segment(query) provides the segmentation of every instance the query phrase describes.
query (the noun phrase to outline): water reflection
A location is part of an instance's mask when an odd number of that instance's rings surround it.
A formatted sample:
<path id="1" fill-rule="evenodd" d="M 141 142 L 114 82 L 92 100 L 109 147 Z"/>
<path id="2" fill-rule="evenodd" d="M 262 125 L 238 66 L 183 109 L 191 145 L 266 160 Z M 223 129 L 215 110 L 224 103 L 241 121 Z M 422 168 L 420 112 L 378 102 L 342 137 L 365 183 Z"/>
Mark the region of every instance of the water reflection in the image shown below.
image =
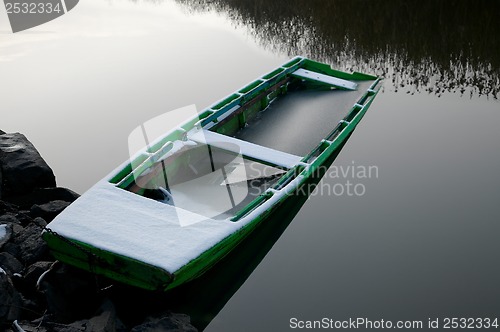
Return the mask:
<path id="1" fill-rule="evenodd" d="M 331 63 L 337 68 L 365 72 L 374 72 L 387 78 L 386 88 L 411 94 L 425 91 L 439 96 L 444 92 L 457 92 L 463 94 L 491 96 L 497 100 L 500 87 L 500 5 L 500 1 L 474 0 L 436 1 L 430 0 L 414 2 L 401 0 L 367 2 L 363 0 L 345 1 L 340 0 L 294 1 L 286 0 L 266 1 L 223 0 L 175 0 L 192 12 L 218 11 L 224 13 L 235 23 L 246 27 L 251 35 L 266 49 L 291 56 L 299 54 Z"/>

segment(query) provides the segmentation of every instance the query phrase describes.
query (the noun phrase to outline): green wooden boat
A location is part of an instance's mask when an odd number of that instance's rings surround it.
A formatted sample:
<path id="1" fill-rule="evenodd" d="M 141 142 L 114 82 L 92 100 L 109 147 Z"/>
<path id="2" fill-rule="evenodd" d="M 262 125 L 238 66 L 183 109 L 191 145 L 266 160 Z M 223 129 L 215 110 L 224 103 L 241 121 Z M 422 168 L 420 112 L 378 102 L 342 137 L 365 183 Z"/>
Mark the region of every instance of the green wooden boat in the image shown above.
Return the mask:
<path id="1" fill-rule="evenodd" d="M 94 186 L 66 209 L 46 227 L 43 236 L 54 256 L 60 261 L 127 284 L 150 290 L 167 290 L 185 283 L 201 275 L 227 254 L 260 224 L 266 222 L 280 222 L 266 218 L 286 200 L 293 200 L 298 192 L 303 193 L 305 181 L 319 171 L 329 157 L 339 151 L 368 109 L 380 88 L 380 78 L 362 73 L 347 73 L 331 69 L 328 65 L 300 57 L 296 57 L 172 129 L 150 141 L 130 159 Z M 145 125 L 138 128 L 147 136 Z"/>

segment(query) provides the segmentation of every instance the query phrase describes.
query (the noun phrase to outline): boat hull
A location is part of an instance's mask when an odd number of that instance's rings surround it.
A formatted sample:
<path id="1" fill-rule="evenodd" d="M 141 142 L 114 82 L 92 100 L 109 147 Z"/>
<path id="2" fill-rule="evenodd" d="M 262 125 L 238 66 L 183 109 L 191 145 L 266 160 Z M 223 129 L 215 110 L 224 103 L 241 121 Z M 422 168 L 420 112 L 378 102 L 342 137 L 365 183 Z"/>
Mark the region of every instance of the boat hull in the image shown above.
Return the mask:
<path id="1" fill-rule="evenodd" d="M 331 69 L 328 65 L 297 57 L 270 73 L 265 75 L 203 111 L 197 119 L 190 120 L 157 140 L 143 152 L 121 166 L 73 204 L 44 231 L 43 236 L 54 256 L 60 261 L 123 283 L 149 290 L 168 290 L 183 284 L 200 276 L 229 253 L 286 201 L 292 201 L 310 188 L 303 189 L 310 179 L 324 173 L 324 168 L 329 166 L 329 160 L 341 149 L 369 108 L 380 88 L 380 79 L 374 76 L 358 73 L 344 73 Z M 141 256 L 138 252 L 154 242 L 163 242 L 159 234 L 151 234 L 151 240 L 140 241 L 136 239 L 120 246 L 112 243 L 113 227 L 127 228 L 124 223 L 129 222 L 139 233 L 141 228 L 136 225 L 141 217 L 141 213 L 135 213 L 132 207 L 145 205 L 142 220 L 155 219 L 162 206 L 144 197 L 146 190 L 139 185 L 138 177 L 145 183 L 152 180 L 154 172 L 146 171 L 159 163 L 158 154 L 167 155 L 176 142 L 192 141 L 198 143 L 197 137 L 204 131 L 209 136 L 213 135 L 223 141 L 236 144 L 245 159 L 282 170 L 282 175 L 263 192 L 253 197 L 233 213 L 224 216 L 225 221 L 209 220 L 220 229 L 208 236 L 206 245 L 192 245 L 182 259 L 176 258 L 176 248 L 182 248 L 182 240 L 198 234 L 203 225 L 187 227 L 166 234 L 165 242 L 173 243 L 172 250 L 166 243 L 163 247 L 159 244 Z M 295 86 L 324 90 L 329 97 L 330 92 L 349 98 L 340 121 L 331 123 L 331 128 L 316 145 L 306 153 L 273 147 L 274 139 L 261 145 L 248 141 L 239 140 L 239 136 L 244 137 L 246 128 L 259 125 L 259 119 L 265 111 L 271 114 L 271 103 L 287 95 Z M 178 157 L 170 164 L 162 163 L 164 172 L 178 172 L 186 166 L 180 162 L 184 158 Z M 129 215 L 120 212 L 120 204 L 116 204 L 112 197 L 117 197 L 124 209 L 129 208 Z M 108 206 L 117 212 L 106 217 Z M 203 142 L 215 149 L 216 142 Z M 146 228 L 158 227 L 152 220 Z M 148 213 L 147 206 L 156 213 Z M 80 228 L 85 230 L 78 232 L 73 229 Z M 105 201 L 97 203 L 101 196 Z M 194 158 L 192 153 L 186 159 Z M 168 217 L 161 217 L 165 223 Z M 100 225 L 108 230 L 106 234 Z M 298 144 L 290 144 L 293 149 Z M 164 206 L 166 210 L 173 207 Z"/>

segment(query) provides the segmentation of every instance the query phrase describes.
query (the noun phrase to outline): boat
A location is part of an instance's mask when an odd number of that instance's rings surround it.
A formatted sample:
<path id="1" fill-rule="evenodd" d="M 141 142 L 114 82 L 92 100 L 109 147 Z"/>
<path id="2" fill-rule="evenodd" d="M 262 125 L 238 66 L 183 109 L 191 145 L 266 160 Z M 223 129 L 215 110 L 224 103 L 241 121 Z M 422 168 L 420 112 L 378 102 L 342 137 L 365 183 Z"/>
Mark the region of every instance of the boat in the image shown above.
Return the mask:
<path id="1" fill-rule="evenodd" d="M 297 56 L 181 123 L 166 129 L 157 137 L 148 140 L 147 125 L 139 126 L 135 134 L 144 134 L 143 146 L 129 159 L 92 187 L 47 225 L 42 235 L 54 257 L 62 262 L 125 284 L 149 290 L 166 291 L 186 283 L 200 276 L 233 250 L 260 225 L 267 222 L 280 222 L 268 217 L 286 201 L 294 200 L 299 194 L 311 194 L 305 186 L 308 180 L 316 174 L 323 174 L 329 158 L 341 149 L 371 105 L 381 86 L 381 77 L 355 72 L 349 73 L 332 69 L 330 65 L 302 57 Z"/>

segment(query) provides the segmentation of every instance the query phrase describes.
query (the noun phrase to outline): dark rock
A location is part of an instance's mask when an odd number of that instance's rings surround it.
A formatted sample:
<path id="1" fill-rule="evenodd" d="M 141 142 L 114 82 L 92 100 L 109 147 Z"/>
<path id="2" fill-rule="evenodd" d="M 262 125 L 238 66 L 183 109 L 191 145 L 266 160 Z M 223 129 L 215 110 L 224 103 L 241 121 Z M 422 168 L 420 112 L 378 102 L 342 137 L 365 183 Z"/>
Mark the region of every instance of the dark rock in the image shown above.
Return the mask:
<path id="1" fill-rule="evenodd" d="M 54 262 L 48 261 L 38 261 L 40 262 L 36 262 L 28 267 L 25 274 L 24 279 L 25 282 L 32 291 L 36 290 L 36 286 L 39 279 L 41 275 L 49 269 L 53 263 Z"/>
<path id="2" fill-rule="evenodd" d="M 12 237 L 14 237 L 23 231 L 23 227 L 21 225 L 20 221 L 13 215 L 9 214 L 5 214 L 5 215 L 0 216 L 0 225 L 9 225 L 12 231 Z"/>
<path id="3" fill-rule="evenodd" d="M 76 328 L 76 331 L 97 332 L 116 332 L 116 311 L 114 306 L 112 302 L 108 300 L 105 300 L 99 310 L 98 314 L 90 319 L 86 320 L 81 320 L 73 323 L 68 326 L 72 328 L 71 332 Z M 59 330 L 59 332 L 65 331 L 67 330 Z"/>
<path id="4" fill-rule="evenodd" d="M 8 201 L 17 205 L 23 209 L 29 209 L 35 204 L 39 205 L 48 203 L 49 202 L 57 200 L 61 200 L 67 202 L 72 202 L 76 200 L 80 195 L 69 189 L 61 187 L 56 187 L 52 188 L 37 188 L 28 194 L 9 196 Z"/>
<path id="5" fill-rule="evenodd" d="M 81 325 L 80 322 L 76 322 L 69 325 L 63 326 L 65 325 L 55 325 L 53 329 L 54 332 L 77 332 L 86 331 L 86 327 L 85 325 Z"/>
<path id="6" fill-rule="evenodd" d="M 8 224 L 0 224 L 0 249 L 2 249 L 5 244 L 9 241 L 12 235 L 12 226 Z"/>
<path id="7" fill-rule="evenodd" d="M 14 213 L 8 212 L 0 216 L 0 223 L 3 224 L 16 224 L 21 225 L 21 223 L 16 217 Z"/>
<path id="8" fill-rule="evenodd" d="M 130 329 L 126 327 L 126 325 L 118 318 L 117 317 L 115 324 L 116 328 L 116 332 L 129 332 Z"/>
<path id="9" fill-rule="evenodd" d="M 1 252 L 0 255 L 0 267 L 7 272 L 7 274 L 11 276 L 15 273 L 21 273 L 24 269 L 24 267 L 22 263 L 12 255 L 10 253 L 6 252 Z"/>
<path id="10" fill-rule="evenodd" d="M 30 212 L 31 207 L 27 210 L 20 210 L 16 215 L 15 213 L 16 218 L 20 221 L 22 226 L 24 227 L 33 221 L 33 219 L 31 216 L 31 210 Z"/>
<path id="11" fill-rule="evenodd" d="M 50 222 L 71 203 L 64 201 L 60 200 L 56 200 L 45 204 L 39 205 L 36 204 L 32 206 L 30 213 L 32 217 L 37 218 L 35 217 L 40 217 Z"/>
<path id="12" fill-rule="evenodd" d="M 184 314 L 169 313 L 165 316 L 160 318 L 152 318 L 147 322 L 143 324 L 137 326 L 132 329 L 131 332 L 194 332 L 198 330 L 193 326 L 191 325 L 189 316 Z"/>
<path id="13" fill-rule="evenodd" d="M 23 330 L 21 331 L 30 332 L 47 332 L 50 331 L 46 328 L 42 326 L 40 326 L 38 325 L 40 324 L 31 322 L 24 320 L 23 321 L 17 322 L 17 325 Z M 16 329 L 16 331 L 19 331 L 19 329 Z"/>
<path id="14" fill-rule="evenodd" d="M 19 245 L 16 244 L 12 242 L 8 242 L 10 243 L 5 244 L 3 248 L 3 251 L 10 254 L 16 258 L 19 259 L 20 255 L 21 254 Z"/>
<path id="15" fill-rule="evenodd" d="M 26 194 L 32 191 L 36 188 L 52 187 L 56 187 L 55 177 L 52 170 L 43 159 L 33 145 L 25 136 L 19 133 L 5 134 L 0 135 L 0 167 L 2 174 L 2 195 L 4 199 L 11 195 L 17 195 Z"/>
<path id="16" fill-rule="evenodd" d="M 41 316 L 45 310 L 44 302 L 36 298 L 29 298 L 25 297 L 23 293 L 18 288 L 14 281 L 14 285 L 19 292 L 20 292 L 22 304 L 20 315 L 20 319 L 28 319 L 30 320 L 35 319 Z"/>
<path id="17" fill-rule="evenodd" d="M 33 224 L 37 225 L 38 226 L 43 229 L 44 228 L 47 226 L 47 222 L 42 218 L 41 217 L 37 217 L 33 220 Z"/>
<path id="18" fill-rule="evenodd" d="M 40 282 L 40 290 L 44 293 L 48 308 L 48 312 L 54 315 L 54 320 L 61 323 L 68 323 L 89 317 L 96 312 L 99 307 L 100 301 L 100 297 L 97 293 L 97 288 L 95 284 L 95 280 L 92 275 L 60 263 L 53 265 L 49 271 Z"/>
<path id="19" fill-rule="evenodd" d="M 16 213 L 19 209 L 19 207 L 14 204 L 0 200 L 0 215 L 2 215 L 9 212 L 14 213 Z M 1 181 L 0 183 L 0 188 L 1 186 Z"/>
<path id="20" fill-rule="evenodd" d="M 101 332 L 114 332 L 116 329 L 116 310 L 114 304 L 109 300 L 105 300 L 99 309 L 100 313 L 89 320 L 89 322 L 87 325 L 88 331 Z"/>
<path id="21" fill-rule="evenodd" d="M 56 332 L 77 332 L 86 331 L 86 326 L 81 324 L 83 323 L 79 321 L 68 325 L 58 324 L 47 324 L 47 326 L 51 326 L 53 327 L 49 330 L 51 331 Z"/>
<path id="22" fill-rule="evenodd" d="M 85 331 L 85 327 L 77 325 L 79 322 L 74 323 L 70 324 L 66 324 L 58 323 L 53 321 L 53 317 L 50 315 L 45 315 L 41 317 L 30 322 L 21 322 L 23 323 L 22 327 L 26 326 L 30 328 L 33 326 L 39 326 L 43 329 L 40 331 L 61 332 L 76 332 Z M 27 332 L 31 330 L 26 330 Z M 39 331 L 35 330 L 37 332 Z"/>
<path id="23" fill-rule="evenodd" d="M 0 326 L 5 325 L 6 322 L 11 322 L 19 318 L 21 305 L 22 305 L 21 297 L 14 287 L 11 280 L 5 272 L 4 270 L 0 269 Z"/>
<path id="24" fill-rule="evenodd" d="M 20 249 L 20 259 L 27 265 L 33 264 L 35 262 L 43 259 L 48 252 L 48 248 L 46 244 L 43 240 L 41 236 L 42 228 L 34 223 L 32 223 L 23 229 L 23 230 L 15 239 L 15 243 L 19 245 Z"/>
<path id="25" fill-rule="evenodd" d="M 15 214 L 15 217 L 24 228 L 26 226 L 33 221 L 33 219 L 28 215 L 29 211 L 20 211 L 19 213 Z"/>

